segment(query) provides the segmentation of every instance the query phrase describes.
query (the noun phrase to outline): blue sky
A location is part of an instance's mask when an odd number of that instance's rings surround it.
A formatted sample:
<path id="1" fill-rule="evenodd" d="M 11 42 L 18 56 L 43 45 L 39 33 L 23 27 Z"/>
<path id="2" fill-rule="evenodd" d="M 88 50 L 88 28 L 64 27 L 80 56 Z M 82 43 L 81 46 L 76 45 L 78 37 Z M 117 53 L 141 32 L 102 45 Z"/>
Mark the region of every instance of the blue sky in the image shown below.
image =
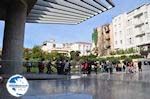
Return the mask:
<path id="1" fill-rule="evenodd" d="M 150 0 L 113 0 L 114 4 L 115 2 L 116 7 L 112 9 L 86 21 L 78 25 L 66 25 L 48 24 L 26 24 L 25 33 L 25 39 L 24 46 L 30 48 L 31 48 L 35 45 L 39 45 L 43 43 L 42 42 L 47 40 L 54 39 L 58 42 L 60 43 L 63 42 L 73 42 L 80 41 L 91 42 L 91 36 L 94 28 L 98 26 L 100 26 L 106 23 L 110 23 L 112 20 L 112 18 L 120 14 L 120 13 L 127 12 L 135 8 L 140 5 L 144 4 L 145 3 L 150 3 Z M 4 22 L 0 22 L 0 47 L 2 47 L 3 34 L 4 28 Z"/>

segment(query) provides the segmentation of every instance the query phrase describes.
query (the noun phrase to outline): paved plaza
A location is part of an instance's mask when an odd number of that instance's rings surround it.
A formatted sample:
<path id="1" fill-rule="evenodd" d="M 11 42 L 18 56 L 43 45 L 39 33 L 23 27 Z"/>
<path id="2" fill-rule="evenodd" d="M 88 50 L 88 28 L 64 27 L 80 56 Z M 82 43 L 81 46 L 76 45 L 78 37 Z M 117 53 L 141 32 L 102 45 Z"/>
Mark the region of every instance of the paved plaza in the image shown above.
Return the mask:
<path id="1" fill-rule="evenodd" d="M 87 76 L 83 75 L 78 75 L 70 77 L 73 79 L 59 80 L 41 80 L 35 81 L 30 80 L 29 83 L 30 83 L 30 87 L 27 93 L 23 98 L 24 99 L 150 99 L 150 69 L 146 68 L 148 69 L 145 70 L 141 73 L 137 73 L 129 74 L 121 72 L 119 73 L 114 73 L 111 75 L 106 73 L 102 73 L 97 75 L 96 74 L 92 74 Z"/>

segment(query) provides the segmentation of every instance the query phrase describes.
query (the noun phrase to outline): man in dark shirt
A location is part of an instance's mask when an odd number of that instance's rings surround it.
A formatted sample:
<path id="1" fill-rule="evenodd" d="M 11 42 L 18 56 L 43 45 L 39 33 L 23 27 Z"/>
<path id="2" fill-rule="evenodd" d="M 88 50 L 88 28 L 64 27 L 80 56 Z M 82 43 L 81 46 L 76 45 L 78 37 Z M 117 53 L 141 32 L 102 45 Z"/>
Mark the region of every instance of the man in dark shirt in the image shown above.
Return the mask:
<path id="1" fill-rule="evenodd" d="M 138 63 L 138 68 L 139 72 L 142 72 L 142 62 L 140 60 Z"/>

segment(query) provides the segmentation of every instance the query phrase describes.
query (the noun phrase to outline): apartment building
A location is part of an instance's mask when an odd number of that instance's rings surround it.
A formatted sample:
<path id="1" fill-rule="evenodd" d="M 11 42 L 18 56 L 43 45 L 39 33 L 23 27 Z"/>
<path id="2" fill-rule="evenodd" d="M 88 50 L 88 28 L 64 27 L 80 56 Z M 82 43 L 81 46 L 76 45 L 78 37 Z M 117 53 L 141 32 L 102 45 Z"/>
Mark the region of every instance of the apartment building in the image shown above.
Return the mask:
<path id="1" fill-rule="evenodd" d="M 150 48 L 150 4 L 145 4 L 127 13 L 124 13 L 119 15 L 114 18 L 112 22 L 113 26 L 114 40 L 114 47 L 115 49 L 119 49 L 136 48 L 141 49 L 141 48 L 145 50 L 149 50 Z"/>
<path id="2" fill-rule="evenodd" d="M 85 56 L 89 55 L 91 50 L 92 44 L 87 42 L 75 42 L 71 44 L 71 51 L 79 51 L 80 52 L 80 56 Z"/>
<path id="3" fill-rule="evenodd" d="M 99 56 L 102 56 L 109 55 L 114 48 L 113 39 L 112 24 L 106 24 L 102 26 L 96 28 L 97 34 L 98 32 L 97 41 L 97 45 L 96 46 L 98 51 L 97 51 Z"/>
<path id="4" fill-rule="evenodd" d="M 68 54 L 72 51 L 79 51 L 81 56 L 86 56 L 90 54 L 92 44 L 90 43 L 85 42 L 81 42 L 67 43 L 56 43 L 55 40 L 52 40 L 44 42 L 42 46 L 42 50 L 47 52 L 51 52 L 55 51 L 59 53 L 64 53 Z"/>
<path id="5" fill-rule="evenodd" d="M 43 51 L 51 53 L 51 52 L 55 52 L 67 54 L 69 53 L 70 49 L 69 45 L 60 43 L 56 43 L 56 41 L 54 40 L 49 40 L 51 41 L 47 41 L 43 42 L 43 43 L 42 47 L 41 47 Z"/>
<path id="6" fill-rule="evenodd" d="M 128 14 L 125 13 L 121 14 L 116 17 L 112 20 L 113 34 L 113 36 L 114 40 L 113 38 L 114 42 L 114 49 L 125 49 L 126 47 L 126 39 L 125 41 L 126 37 L 126 28 L 125 30 L 126 26 L 127 15 Z"/>

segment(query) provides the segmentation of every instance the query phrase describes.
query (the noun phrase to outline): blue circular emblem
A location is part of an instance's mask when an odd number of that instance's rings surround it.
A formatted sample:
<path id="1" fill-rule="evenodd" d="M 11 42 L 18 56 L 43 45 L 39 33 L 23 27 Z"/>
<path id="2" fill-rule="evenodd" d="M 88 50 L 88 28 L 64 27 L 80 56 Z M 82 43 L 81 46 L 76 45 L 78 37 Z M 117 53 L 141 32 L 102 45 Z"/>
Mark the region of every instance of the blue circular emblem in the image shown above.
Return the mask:
<path id="1" fill-rule="evenodd" d="M 9 93 L 14 96 L 16 97 L 20 97 L 24 95 L 27 91 L 29 87 L 29 84 L 25 77 L 24 77 L 21 75 L 16 74 L 18 75 L 14 75 L 9 78 L 7 82 L 6 87 Z"/>

